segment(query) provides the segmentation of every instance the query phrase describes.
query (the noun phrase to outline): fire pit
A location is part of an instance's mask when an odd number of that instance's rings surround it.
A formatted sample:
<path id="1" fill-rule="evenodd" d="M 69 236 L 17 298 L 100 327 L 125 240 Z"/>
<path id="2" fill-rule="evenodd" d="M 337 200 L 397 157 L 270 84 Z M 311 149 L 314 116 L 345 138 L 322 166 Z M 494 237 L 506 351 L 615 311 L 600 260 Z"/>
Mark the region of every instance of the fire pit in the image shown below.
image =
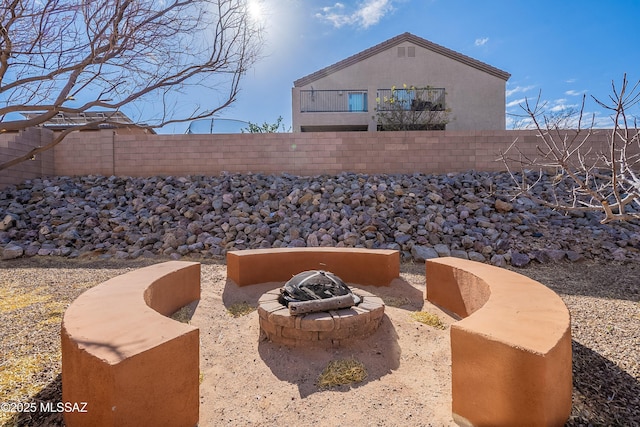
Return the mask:
<path id="1" fill-rule="evenodd" d="M 346 340 L 368 336 L 377 330 L 384 314 L 384 302 L 378 297 L 361 289 L 350 288 L 339 278 L 330 272 L 318 271 L 307 271 L 297 275 L 287 282 L 283 288 L 267 292 L 259 298 L 258 310 L 261 332 L 265 338 L 273 342 L 290 346 L 307 346 L 336 347 L 342 345 Z"/>

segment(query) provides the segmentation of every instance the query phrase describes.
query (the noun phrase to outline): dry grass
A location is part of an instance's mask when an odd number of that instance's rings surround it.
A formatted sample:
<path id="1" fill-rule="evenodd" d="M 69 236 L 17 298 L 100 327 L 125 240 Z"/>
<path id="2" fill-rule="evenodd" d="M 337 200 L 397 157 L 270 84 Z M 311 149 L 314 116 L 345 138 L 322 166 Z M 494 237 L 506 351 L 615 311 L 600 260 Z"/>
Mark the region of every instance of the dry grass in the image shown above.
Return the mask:
<path id="1" fill-rule="evenodd" d="M 405 297 L 387 296 L 383 296 L 382 298 L 384 303 L 386 306 L 399 308 L 403 306 L 409 305 L 411 304 L 411 300 L 409 298 Z"/>
<path id="2" fill-rule="evenodd" d="M 236 318 L 244 316 L 256 310 L 256 308 L 244 302 L 230 305 L 227 309 L 227 311 L 232 317 Z"/>
<path id="3" fill-rule="evenodd" d="M 438 316 L 434 314 L 422 311 L 412 312 L 410 315 L 410 317 L 419 322 L 433 327 L 439 329 L 446 329 L 446 326 L 442 322 Z"/>
<path id="4" fill-rule="evenodd" d="M 343 385 L 360 382 L 367 378 L 367 372 L 365 366 L 360 362 L 354 359 L 346 359 L 344 360 L 339 360 L 331 361 L 318 378 L 318 387 L 322 389 Z"/>

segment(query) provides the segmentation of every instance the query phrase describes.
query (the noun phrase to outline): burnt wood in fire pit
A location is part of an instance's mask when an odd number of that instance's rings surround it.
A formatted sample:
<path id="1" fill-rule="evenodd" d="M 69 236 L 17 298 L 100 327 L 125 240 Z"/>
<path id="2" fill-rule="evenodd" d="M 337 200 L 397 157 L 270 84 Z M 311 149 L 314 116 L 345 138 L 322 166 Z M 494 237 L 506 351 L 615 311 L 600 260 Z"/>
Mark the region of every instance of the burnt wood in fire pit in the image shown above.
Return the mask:
<path id="1" fill-rule="evenodd" d="M 341 279 L 332 273 L 319 270 L 312 270 L 299 273 L 286 282 L 281 291 L 279 302 L 288 307 L 291 314 L 300 314 L 325 311 L 351 307 L 360 303 L 362 299 L 353 293 Z"/>

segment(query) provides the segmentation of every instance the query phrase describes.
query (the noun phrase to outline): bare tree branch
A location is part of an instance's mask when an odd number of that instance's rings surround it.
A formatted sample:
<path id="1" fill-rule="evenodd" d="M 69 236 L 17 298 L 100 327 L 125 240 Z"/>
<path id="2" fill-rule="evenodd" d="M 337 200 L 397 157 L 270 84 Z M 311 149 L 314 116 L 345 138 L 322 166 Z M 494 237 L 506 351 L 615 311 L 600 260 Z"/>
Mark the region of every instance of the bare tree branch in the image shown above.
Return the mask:
<path id="1" fill-rule="evenodd" d="M 515 184 L 516 196 L 525 194 L 541 204 L 563 211 L 601 211 L 604 215 L 602 223 L 640 219 L 640 133 L 634 118 L 632 126 L 626 112 L 640 101 L 640 81 L 629 90 L 626 73 L 619 88 L 612 81 L 612 93 L 609 97 L 610 104 L 592 98 L 602 107 L 612 112 L 613 128 L 607 138 L 607 146 L 603 151 L 592 145 L 595 119 L 593 115 L 588 128 L 582 129 L 586 96 L 584 97 L 577 117 L 571 120 L 567 117 L 559 119 L 545 115 L 540 103 L 540 94 L 532 107 L 528 100 L 521 106 L 533 124 L 541 143 L 535 146 L 535 157 L 530 154 L 532 150 L 520 146 L 517 139 L 499 156 Z M 536 196 L 536 191 L 544 181 L 543 176 L 554 171 L 551 194 L 542 197 Z M 563 127 L 568 123 L 576 123 L 575 130 Z M 531 177 L 531 168 L 538 171 L 535 177 Z M 519 172 L 513 172 L 513 166 L 520 168 Z"/>
<path id="2" fill-rule="evenodd" d="M 236 100 L 242 77 L 258 58 L 261 41 L 261 29 L 251 21 L 247 12 L 247 0 L 170 0 L 159 2 L 152 0 L 0 0 L 0 132 L 17 131 L 44 123 L 60 113 L 79 113 L 98 108 L 116 111 L 126 106 L 141 112 L 143 104 L 165 102 L 157 117 L 140 117 L 148 127 L 157 127 L 211 116 Z M 210 90 L 216 99 L 211 105 L 198 106 L 196 102 L 179 98 L 187 89 L 194 86 Z M 20 118 L 14 113 L 31 113 L 28 118 Z M 0 170 L 17 163 L 13 161 L 0 166 Z"/>

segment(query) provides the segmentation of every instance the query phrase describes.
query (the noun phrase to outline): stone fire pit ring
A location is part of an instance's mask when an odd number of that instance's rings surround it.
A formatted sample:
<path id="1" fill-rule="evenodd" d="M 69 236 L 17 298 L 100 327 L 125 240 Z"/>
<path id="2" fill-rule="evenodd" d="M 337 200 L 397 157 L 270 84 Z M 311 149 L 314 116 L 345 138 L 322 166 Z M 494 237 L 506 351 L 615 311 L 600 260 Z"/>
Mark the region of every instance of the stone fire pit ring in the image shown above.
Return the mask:
<path id="1" fill-rule="evenodd" d="M 269 291 L 262 295 L 258 302 L 259 323 L 262 336 L 272 342 L 293 347 L 301 346 L 334 347 L 339 347 L 349 340 L 367 337 L 376 331 L 380 324 L 384 315 L 384 303 L 382 299 L 370 293 L 354 287 L 350 287 L 353 292 L 363 298 L 362 302 L 350 308 L 296 315 L 292 315 L 287 307 L 279 302 L 280 290 L 276 289 Z"/>

